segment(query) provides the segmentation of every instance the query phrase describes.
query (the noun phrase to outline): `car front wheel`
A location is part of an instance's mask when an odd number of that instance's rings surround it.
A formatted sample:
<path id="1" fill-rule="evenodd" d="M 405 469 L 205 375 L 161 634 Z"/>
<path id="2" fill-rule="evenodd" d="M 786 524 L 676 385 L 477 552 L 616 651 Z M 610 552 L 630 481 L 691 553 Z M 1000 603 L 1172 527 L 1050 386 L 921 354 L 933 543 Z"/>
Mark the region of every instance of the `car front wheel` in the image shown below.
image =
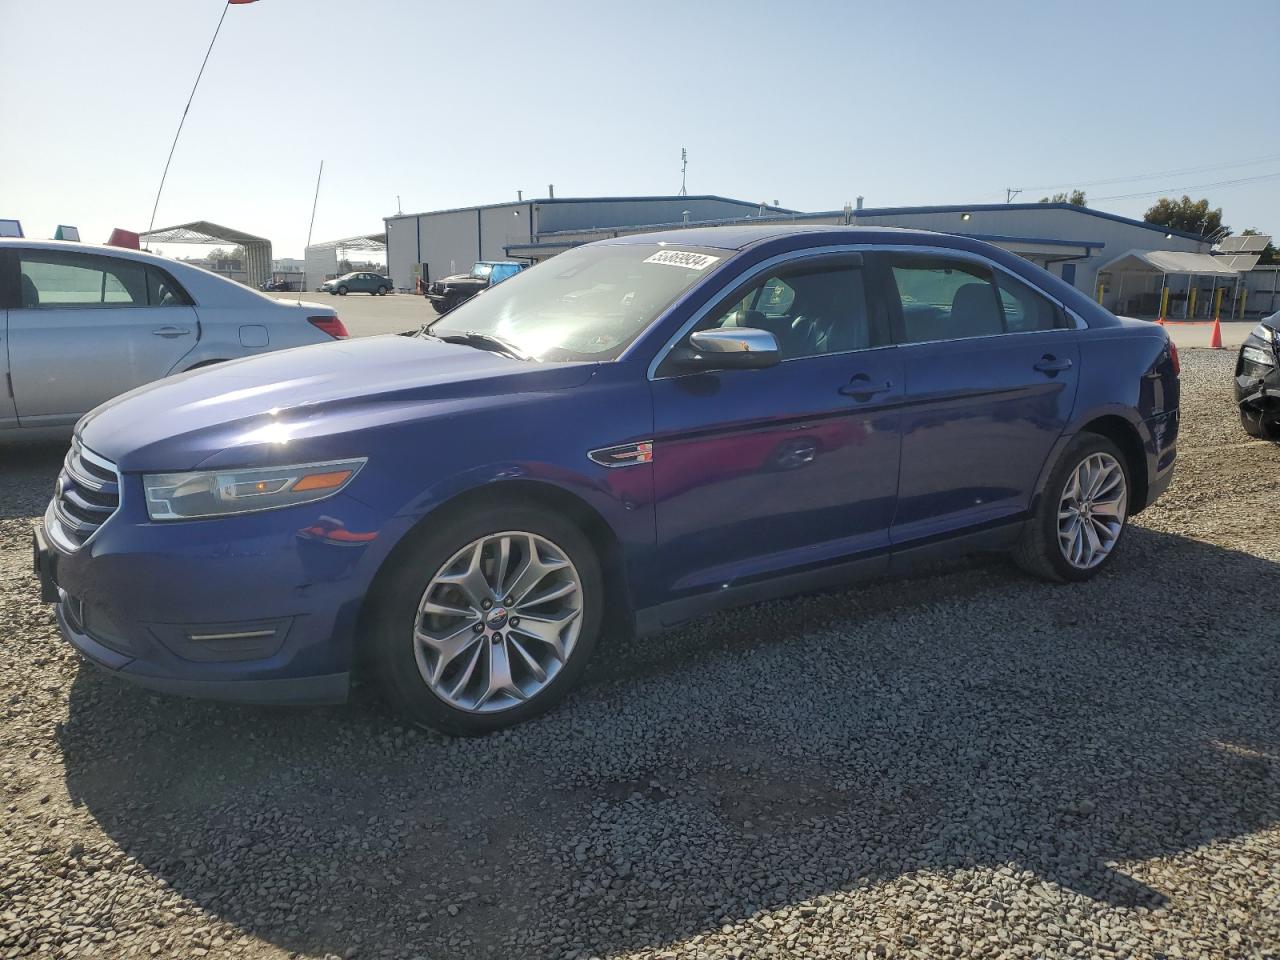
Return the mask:
<path id="1" fill-rule="evenodd" d="M 388 291 L 388 287 L 382 285 L 377 288 L 376 293 L 377 296 L 383 296 L 387 295 Z"/>
<path id="2" fill-rule="evenodd" d="M 413 722 L 453 735 L 479 736 L 533 718 L 560 702 L 579 678 L 597 643 L 603 611 L 603 583 L 599 563 L 591 544 L 576 525 L 551 512 L 532 507 L 505 507 L 469 514 L 431 528 L 397 557 L 375 594 L 372 641 L 375 667 L 389 700 Z"/>
<path id="3" fill-rule="evenodd" d="M 1280 441 L 1280 420 L 1268 423 L 1262 411 L 1257 411 L 1241 408 L 1240 413 L 1241 423 L 1244 430 L 1249 436 L 1259 439 L 1276 441 Z"/>
<path id="4" fill-rule="evenodd" d="M 1131 484 L 1124 456 L 1112 441 L 1097 434 L 1081 433 L 1068 447 L 1053 470 L 1035 515 L 1029 522 L 1013 555 L 1020 566 L 1040 578 L 1053 581 L 1082 581 L 1092 578 L 1113 559 L 1127 522 Z"/>

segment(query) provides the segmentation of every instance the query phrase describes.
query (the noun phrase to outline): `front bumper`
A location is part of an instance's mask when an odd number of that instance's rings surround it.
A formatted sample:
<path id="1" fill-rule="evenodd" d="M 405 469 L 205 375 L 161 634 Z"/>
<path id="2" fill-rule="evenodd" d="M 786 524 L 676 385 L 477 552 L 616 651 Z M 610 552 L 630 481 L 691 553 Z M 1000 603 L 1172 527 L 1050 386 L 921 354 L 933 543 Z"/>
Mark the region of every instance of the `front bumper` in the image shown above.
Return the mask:
<path id="1" fill-rule="evenodd" d="M 340 702 L 346 698 L 354 657 L 356 632 L 364 596 L 390 544 L 379 519 L 362 503 L 344 495 L 309 505 L 210 521 L 155 523 L 129 512 L 141 499 L 126 493 L 120 510 L 80 549 L 69 553 L 35 530 L 33 557 L 44 597 L 53 600 L 61 635 L 86 658 L 122 679 L 162 692 L 235 701 L 303 704 Z"/>
<path id="2" fill-rule="evenodd" d="M 1242 345 L 1238 356 L 1233 387 L 1236 401 L 1242 410 L 1258 418 L 1260 423 L 1280 425 L 1280 349 L 1251 334 Z M 1250 357 L 1256 357 L 1260 353 L 1270 358 L 1271 364 L 1260 363 Z"/>

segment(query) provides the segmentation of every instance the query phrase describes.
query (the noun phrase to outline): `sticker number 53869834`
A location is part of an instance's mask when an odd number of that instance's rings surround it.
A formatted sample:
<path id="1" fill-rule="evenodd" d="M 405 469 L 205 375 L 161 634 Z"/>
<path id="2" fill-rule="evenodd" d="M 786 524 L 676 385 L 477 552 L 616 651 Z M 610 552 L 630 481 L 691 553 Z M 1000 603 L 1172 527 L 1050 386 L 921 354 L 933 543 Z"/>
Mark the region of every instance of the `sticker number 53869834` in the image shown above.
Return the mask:
<path id="1" fill-rule="evenodd" d="M 663 264 L 696 270 L 702 270 L 718 261 L 720 257 L 699 253 L 671 250 L 663 250 L 645 259 L 645 263 Z"/>

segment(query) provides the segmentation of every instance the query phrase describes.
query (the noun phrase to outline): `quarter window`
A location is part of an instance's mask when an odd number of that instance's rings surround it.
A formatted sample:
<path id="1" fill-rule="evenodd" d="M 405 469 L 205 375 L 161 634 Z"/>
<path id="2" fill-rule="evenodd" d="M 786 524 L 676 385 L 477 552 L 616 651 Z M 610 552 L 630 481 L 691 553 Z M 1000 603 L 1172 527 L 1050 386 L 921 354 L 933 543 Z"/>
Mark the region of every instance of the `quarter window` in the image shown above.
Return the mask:
<path id="1" fill-rule="evenodd" d="M 702 328 L 739 327 L 767 330 L 774 335 L 784 360 L 862 349 L 872 346 L 865 292 L 863 271 L 860 266 L 848 262 L 826 261 L 821 263 L 781 269 L 762 278 L 718 312 Z"/>
<path id="2" fill-rule="evenodd" d="M 996 280 L 1007 331 L 1012 333 L 1049 330 L 1065 326 L 1062 312 L 1058 306 L 1027 285 L 1006 275 L 997 274 Z"/>

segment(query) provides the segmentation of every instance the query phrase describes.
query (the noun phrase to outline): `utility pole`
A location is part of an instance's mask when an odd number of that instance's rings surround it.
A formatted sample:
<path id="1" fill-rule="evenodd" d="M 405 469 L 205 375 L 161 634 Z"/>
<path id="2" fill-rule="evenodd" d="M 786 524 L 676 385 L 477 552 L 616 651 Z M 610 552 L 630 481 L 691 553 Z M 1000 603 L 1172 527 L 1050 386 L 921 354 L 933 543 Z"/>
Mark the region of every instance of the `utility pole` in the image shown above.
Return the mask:
<path id="1" fill-rule="evenodd" d="M 679 192 L 679 196 L 687 196 L 686 182 L 687 164 L 687 152 L 686 148 L 682 147 L 682 184 Z"/>
<path id="2" fill-rule="evenodd" d="M 1022 188 L 1006 188 L 1006 204 L 1011 203 L 1012 199 L 1022 192 Z"/>

